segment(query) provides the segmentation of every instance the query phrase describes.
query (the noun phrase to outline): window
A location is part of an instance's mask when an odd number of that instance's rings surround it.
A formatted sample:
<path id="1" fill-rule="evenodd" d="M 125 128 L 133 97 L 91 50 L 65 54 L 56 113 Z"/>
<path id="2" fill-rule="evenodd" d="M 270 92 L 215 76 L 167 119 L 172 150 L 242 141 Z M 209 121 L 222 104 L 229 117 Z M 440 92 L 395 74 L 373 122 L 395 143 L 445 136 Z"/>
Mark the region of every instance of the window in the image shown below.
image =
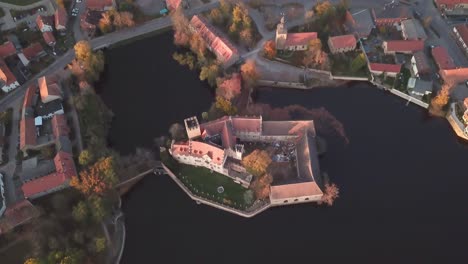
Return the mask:
<path id="1" fill-rule="evenodd" d="M 295 202 L 299 201 L 297 200 L 299 199 L 294 199 Z"/>
<path id="2" fill-rule="evenodd" d="M 288 200 L 284 200 L 283 204 L 284 203 L 288 203 Z"/>
<path id="3" fill-rule="evenodd" d="M 305 198 L 305 200 L 309 200 L 309 198 Z"/>

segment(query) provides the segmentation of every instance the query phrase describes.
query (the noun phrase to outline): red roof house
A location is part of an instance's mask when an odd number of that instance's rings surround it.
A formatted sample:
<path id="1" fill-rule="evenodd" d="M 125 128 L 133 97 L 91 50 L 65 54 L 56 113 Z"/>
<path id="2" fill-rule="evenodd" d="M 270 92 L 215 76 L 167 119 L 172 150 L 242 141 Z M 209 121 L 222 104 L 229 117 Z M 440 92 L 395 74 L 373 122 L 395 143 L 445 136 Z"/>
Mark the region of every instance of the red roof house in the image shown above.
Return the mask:
<path id="1" fill-rule="evenodd" d="M 86 3 L 86 7 L 91 10 L 100 11 L 106 11 L 115 8 L 115 4 L 114 0 L 87 0 Z"/>
<path id="2" fill-rule="evenodd" d="M 288 33 L 285 44 L 285 47 L 300 46 L 308 46 L 310 41 L 316 39 L 317 39 L 317 32 L 308 32 L 304 33 Z"/>
<path id="3" fill-rule="evenodd" d="M 23 110 L 28 107 L 32 107 L 34 104 L 35 93 L 37 86 L 33 84 L 32 84 L 27 88 L 23 102 Z"/>
<path id="4" fill-rule="evenodd" d="M 8 41 L 1 45 L 0 46 L 0 56 L 1 58 L 5 58 L 9 56 L 13 55 L 16 53 L 16 49 L 13 43 L 9 41 Z"/>
<path id="5" fill-rule="evenodd" d="M 36 22 L 38 29 L 42 32 L 49 32 L 53 31 L 53 24 L 50 18 L 44 16 L 38 15 L 36 18 Z"/>
<path id="6" fill-rule="evenodd" d="M 329 37 L 328 41 L 328 45 L 331 53 L 335 54 L 337 53 L 350 51 L 355 49 L 356 47 L 356 43 L 357 41 L 354 35 L 350 34 L 349 35 L 345 35 L 339 36 Z"/>
<path id="7" fill-rule="evenodd" d="M 371 73 L 379 75 L 382 74 L 386 74 L 389 76 L 396 76 L 401 70 L 401 66 L 403 65 L 398 64 L 394 64 L 374 63 L 369 63 L 369 69 Z"/>
<path id="8" fill-rule="evenodd" d="M 35 42 L 22 50 L 22 51 L 24 55 L 28 60 L 32 60 L 45 54 L 45 52 L 41 44 L 37 42 Z"/>
<path id="9" fill-rule="evenodd" d="M 58 99 L 62 99 L 61 91 L 60 88 L 55 80 L 51 77 L 49 77 L 43 76 L 38 79 L 38 84 L 39 86 L 41 99 L 43 103 L 47 103 L 54 100 Z"/>
<path id="10" fill-rule="evenodd" d="M 26 198 L 34 199 L 47 194 L 60 190 L 69 186 L 70 179 L 74 176 L 76 176 L 76 171 L 74 162 L 71 154 L 63 151 L 59 151 L 54 158 L 54 162 L 56 171 L 48 175 L 34 179 L 30 181 L 25 182 L 22 186 L 22 190 Z"/>
<path id="11" fill-rule="evenodd" d="M 55 46 L 56 42 L 55 38 L 52 32 L 48 31 L 42 33 L 45 43 L 50 46 Z"/>
<path id="12" fill-rule="evenodd" d="M 16 78 L 10 70 L 8 66 L 6 64 L 1 58 L 0 61 L 0 84 L 1 88 L 4 92 L 8 92 L 14 89 L 19 86 L 19 84 Z"/>
<path id="13" fill-rule="evenodd" d="M 199 34 L 200 34 L 203 39 L 206 43 L 208 47 L 216 56 L 219 61 L 223 63 L 224 67 L 228 67 L 235 63 L 239 58 L 238 51 L 225 36 L 217 30 L 204 18 L 200 16 L 196 15 L 191 18 L 190 24 L 191 28 Z"/>
<path id="14" fill-rule="evenodd" d="M 36 139 L 36 133 L 34 121 L 34 118 L 30 117 L 25 117 L 20 120 L 20 149 L 24 151 L 25 150 L 30 147 L 31 147 L 35 146 L 37 142 Z"/>
<path id="15" fill-rule="evenodd" d="M 57 138 L 61 136 L 68 136 L 68 134 L 70 131 L 69 126 L 68 128 L 67 121 L 65 115 L 54 115 L 52 118 L 51 123 L 53 131 L 54 137 Z"/>
<path id="16" fill-rule="evenodd" d="M 468 80 L 468 68 L 457 68 L 453 69 L 442 69 L 438 72 L 443 80 L 448 83 L 452 83 L 456 84 L 460 83 L 465 82 Z"/>
<path id="17" fill-rule="evenodd" d="M 437 47 L 432 48 L 431 53 L 433 57 L 435 62 L 437 65 L 439 69 L 452 69 L 456 68 L 455 64 L 453 60 L 448 53 L 448 52 L 445 48 L 441 46 L 437 46 Z"/>
<path id="18" fill-rule="evenodd" d="M 55 22 L 55 26 L 56 30 L 61 31 L 62 31 L 66 30 L 67 20 L 68 19 L 66 11 L 64 7 L 58 7 L 54 14 Z"/>
<path id="19" fill-rule="evenodd" d="M 391 54 L 400 53 L 411 54 L 417 51 L 420 51 L 424 49 L 424 41 L 422 40 L 395 40 L 391 41 L 384 41 L 382 45 L 383 45 L 384 52 L 387 54 Z"/>

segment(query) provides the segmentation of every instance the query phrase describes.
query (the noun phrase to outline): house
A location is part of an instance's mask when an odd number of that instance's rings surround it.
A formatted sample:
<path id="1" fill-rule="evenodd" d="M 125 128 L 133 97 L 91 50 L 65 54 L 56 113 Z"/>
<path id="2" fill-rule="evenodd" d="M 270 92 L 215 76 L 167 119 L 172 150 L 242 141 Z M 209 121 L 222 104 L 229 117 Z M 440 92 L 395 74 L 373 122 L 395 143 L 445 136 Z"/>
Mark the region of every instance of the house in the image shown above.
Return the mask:
<path id="1" fill-rule="evenodd" d="M 468 79 L 468 68 L 456 68 L 454 69 L 443 69 L 439 70 L 439 74 L 444 81 L 450 83 L 458 84 L 459 83 L 466 82 Z"/>
<path id="2" fill-rule="evenodd" d="M 192 117 L 184 120 L 188 141 L 182 142 L 172 142 L 169 152 L 178 162 L 194 166 L 203 166 L 226 176 L 245 187 L 249 186 L 252 177 L 241 164 L 242 157 L 244 152 L 244 143 L 261 143 L 265 145 L 282 143 L 287 144 L 293 148 L 292 152 L 295 157 L 295 168 L 291 179 L 274 179 L 270 191 L 270 201 L 272 205 L 280 205 L 319 201 L 324 193 L 319 189 L 322 185 L 318 161 L 315 129 L 313 121 L 263 121 L 262 117 L 227 116 L 200 125 L 196 117 Z"/>
<path id="3" fill-rule="evenodd" d="M 239 53 L 235 46 L 231 43 L 227 37 L 226 37 L 208 22 L 203 16 L 196 15 L 191 18 L 190 25 L 191 30 L 197 32 L 204 40 L 207 45 L 208 49 L 214 53 L 219 61 L 220 61 L 225 69 L 237 62 L 239 58 Z"/>
<path id="4" fill-rule="evenodd" d="M 107 11 L 112 9 L 116 9 L 116 5 L 114 0 L 87 0 L 86 3 L 87 10 L 88 9 L 94 11 Z"/>
<path id="5" fill-rule="evenodd" d="M 77 175 L 75 166 L 72 155 L 73 154 L 62 151 L 59 151 L 54 158 L 55 172 L 47 175 L 38 177 L 28 181 L 24 181 L 21 188 L 24 194 L 25 198 L 30 199 L 34 199 L 60 190 L 69 187 L 69 184 L 72 177 Z"/>
<path id="6" fill-rule="evenodd" d="M 412 77 L 410 78 L 409 78 L 407 86 L 408 90 L 410 90 L 411 95 L 420 96 L 428 95 L 432 93 L 433 87 L 433 82 L 431 81 L 426 81 Z"/>
<path id="7" fill-rule="evenodd" d="M 423 51 L 417 51 L 419 52 L 415 52 L 411 59 L 411 70 L 413 75 L 417 77 L 420 77 L 420 75 L 428 74 L 431 72 L 431 68 L 427 57 Z"/>
<path id="8" fill-rule="evenodd" d="M 16 54 L 17 51 L 14 45 L 11 41 L 8 41 L 0 45 L 0 57 L 4 59 L 5 58 L 10 56 Z"/>
<path id="9" fill-rule="evenodd" d="M 459 24 L 461 25 L 456 25 L 453 29 L 453 31 L 456 37 L 457 41 L 462 49 L 464 50 L 465 54 L 468 54 L 468 24 Z"/>
<path id="10" fill-rule="evenodd" d="M 55 115 L 59 115 L 64 114 L 64 111 L 63 106 L 61 100 L 54 100 L 47 103 L 43 103 L 42 101 L 39 101 L 35 109 L 37 116 L 43 117 L 41 118 L 43 119 L 49 119 L 53 117 Z"/>
<path id="11" fill-rule="evenodd" d="M 183 8 L 188 8 L 188 2 L 185 0 L 166 0 L 166 7 L 171 11 L 172 11 L 176 10 L 179 6 Z"/>
<path id="12" fill-rule="evenodd" d="M 423 40 L 427 39 L 427 36 L 423 27 L 419 21 L 415 19 L 408 19 L 403 21 L 402 20 L 401 25 L 402 35 L 405 40 Z"/>
<path id="13" fill-rule="evenodd" d="M 4 214 L 0 219 L 0 235 L 4 234 L 23 224 L 24 224 L 35 218 L 39 216 L 40 214 L 39 210 L 32 205 L 28 200 L 22 200 L 8 206 Z"/>
<path id="14" fill-rule="evenodd" d="M 16 78 L 10 70 L 3 59 L 0 59 L 0 86 L 3 92 L 7 93 L 18 87 L 19 87 L 19 83 Z"/>
<path id="15" fill-rule="evenodd" d="M 50 18 L 44 16 L 38 15 L 36 18 L 36 24 L 39 30 L 44 33 L 45 32 L 52 32 L 53 30 L 53 24 Z"/>
<path id="16" fill-rule="evenodd" d="M 297 33 L 288 33 L 285 23 L 284 15 L 281 19 L 279 24 L 277 25 L 275 43 L 276 41 L 276 49 L 281 50 L 307 50 L 309 46 L 311 40 L 317 39 L 317 32 Z"/>
<path id="17" fill-rule="evenodd" d="M 387 76 L 393 77 L 397 77 L 396 76 L 401 70 L 402 65 L 398 64 L 393 64 L 375 63 L 369 63 L 369 68 L 370 72 L 376 75 L 380 75 L 383 74 Z"/>
<path id="18" fill-rule="evenodd" d="M 424 41 L 422 40 L 393 40 L 391 41 L 384 41 L 382 45 L 385 54 L 394 54 L 398 53 L 409 54 L 413 54 L 414 52 L 421 51 L 424 49 Z"/>
<path id="19" fill-rule="evenodd" d="M 60 32 L 62 32 L 66 31 L 68 17 L 65 8 L 60 6 L 61 7 L 58 7 L 54 14 L 55 22 L 55 29 Z"/>
<path id="20" fill-rule="evenodd" d="M 98 26 L 100 19 L 101 19 L 104 12 L 100 11 L 86 10 L 86 11 L 82 13 L 80 20 L 80 26 L 83 31 L 87 32 L 88 36 L 93 36 L 95 33 L 97 25 Z"/>
<path id="21" fill-rule="evenodd" d="M 468 14 L 468 0 L 434 0 L 434 2 L 438 8 L 443 14 L 448 15 L 464 15 Z"/>
<path id="22" fill-rule="evenodd" d="M 46 53 L 43 48 L 41 44 L 37 42 L 35 42 L 22 50 L 22 52 L 18 53 L 18 58 L 20 59 L 24 66 L 25 66 L 29 65 L 30 61 L 32 61 L 37 60 L 37 59 L 46 55 Z"/>
<path id="23" fill-rule="evenodd" d="M 437 66 L 440 70 L 450 69 L 454 69 L 456 68 L 455 64 L 453 60 L 448 53 L 447 49 L 441 46 L 438 46 L 431 49 L 431 53 L 434 60 Z"/>
<path id="24" fill-rule="evenodd" d="M 46 77 L 47 76 L 43 76 L 38 79 L 38 83 L 41 99 L 43 103 L 47 103 L 58 99 L 63 100 L 62 96 L 61 89 L 54 78 L 50 76 Z"/>
<path id="25" fill-rule="evenodd" d="M 33 117 L 25 117 L 20 120 L 20 150 L 24 151 L 24 152 L 28 149 L 33 148 L 37 145 L 36 130 L 35 125 Z"/>
<path id="26" fill-rule="evenodd" d="M 373 15 L 369 9 L 361 9 L 363 10 L 350 11 L 346 11 L 345 15 L 345 19 L 344 28 L 348 34 L 355 34 L 356 38 L 361 39 L 367 39 L 371 32 L 375 28 L 375 24 Z"/>
<path id="27" fill-rule="evenodd" d="M 410 9 L 408 7 L 401 5 L 397 6 L 395 6 L 391 8 L 386 8 L 378 13 L 375 12 L 375 9 L 372 9 L 372 12 L 376 26 L 392 26 L 398 24 L 399 24 L 403 21 L 410 18 L 411 17 L 410 13 Z"/>
<path id="28" fill-rule="evenodd" d="M 329 49 L 332 54 L 341 53 L 349 51 L 355 50 L 356 46 L 356 39 L 354 35 L 350 34 L 351 35 L 346 35 L 331 37 L 329 37 L 328 42 Z"/>
<path id="29" fill-rule="evenodd" d="M 46 44 L 52 47 L 55 46 L 56 42 L 55 38 L 52 32 L 48 31 L 42 33 L 44 40 Z"/>
<path id="30" fill-rule="evenodd" d="M 57 139 L 63 136 L 67 137 L 70 131 L 70 129 L 67 124 L 66 116 L 64 115 L 54 115 L 51 120 L 52 129 L 54 137 Z"/>

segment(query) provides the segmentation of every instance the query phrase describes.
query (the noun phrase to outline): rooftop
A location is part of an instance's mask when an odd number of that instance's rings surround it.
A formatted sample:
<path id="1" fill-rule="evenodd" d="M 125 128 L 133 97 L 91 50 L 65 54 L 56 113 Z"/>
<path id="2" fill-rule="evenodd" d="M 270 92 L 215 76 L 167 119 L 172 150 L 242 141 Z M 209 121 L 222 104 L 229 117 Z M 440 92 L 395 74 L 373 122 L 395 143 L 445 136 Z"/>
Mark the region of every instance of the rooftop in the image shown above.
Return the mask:
<path id="1" fill-rule="evenodd" d="M 25 95 L 23 103 L 23 108 L 32 107 L 35 105 L 36 93 L 37 87 L 35 84 L 31 84 L 27 89 Z"/>
<path id="2" fill-rule="evenodd" d="M 12 55 L 16 53 L 16 49 L 14 45 L 11 41 L 8 41 L 0 45 L 0 56 L 1 58 L 5 58 Z"/>
<path id="3" fill-rule="evenodd" d="M 428 37 L 427 36 L 423 27 L 419 21 L 415 19 L 408 19 L 401 22 L 402 28 L 402 29 L 405 33 L 407 39 L 425 39 Z"/>
<path id="4" fill-rule="evenodd" d="M 61 110 L 63 110 L 63 106 L 62 105 L 61 100 L 53 100 L 53 101 L 46 103 L 39 101 L 37 107 L 35 108 L 37 116 L 47 116 L 51 114 L 53 114 Z"/>
<path id="5" fill-rule="evenodd" d="M 461 25 L 456 25 L 455 28 L 458 32 L 460 36 L 465 44 L 468 44 L 468 24 L 459 24 Z"/>
<path id="6" fill-rule="evenodd" d="M 433 82 L 431 81 L 427 81 L 419 79 L 417 79 L 413 77 L 411 77 L 408 82 L 408 87 L 409 89 L 413 89 L 413 92 L 420 94 L 424 94 L 428 92 L 432 92 L 433 88 Z"/>
<path id="7" fill-rule="evenodd" d="M 44 50 L 41 44 L 37 42 L 35 42 L 30 45 L 22 50 L 23 53 L 25 57 L 29 60 L 31 60 L 38 56 L 42 53 L 44 52 Z"/>
<path id="8" fill-rule="evenodd" d="M 68 136 L 68 134 L 70 131 L 70 129 L 67 124 L 66 116 L 64 115 L 54 115 L 52 118 L 51 122 L 53 133 L 55 138 L 58 138 L 62 136 Z"/>
<path id="9" fill-rule="evenodd" d="M 53 27 L 52 19 L 49 17 L 44 16 L 40 15 L 39 14 L 36 18 L 36 23 L 39 29 L 40 30 L 42 31 L 45 25 Z"/>
<path id="10" fill-rule="evenodd" d="M 370 72 L 371 71 L 383 72 L 392 73 L 399 73 L 401 70 L 401 66 L 403 65 L 397 64 L 393 64 L 375 63 L 369 63 Z"/>
<path id="11" fill-rule="evenodd" d="M 437 46 L 437 47 L 432 48 L 431 53 L 439 69 L 452 69 L 456 68 L 455 64 L 453 60 L 448 53 L 448 52 L 445 48 L 441 46 Z"/>
<path id="12" fill-rule="evenodd" d="M 314 195 L 322 195 L 323 193 L 317 184 L 318 183 L 311 181 L 313 182 L 297 183 L 274 186 L 270 186 L 270 197 L 273 199 L 287 199 L 293 197 L 302 197 Z"/>
<path id="13" fill-rule="evenodd" d="M 420 51 L 424 49 L 424 41 L 422 40 L 393 40 L 391 41 L 386 41 L 385 40 L 384 45 L 386 44 L 387 50 L 386 48 L 387 51 L 396 52 L 413 52 Z"/>
<path id="14" fill-rule="evenodd" d="M 1 82 L 2 80 L 4 84 L 9 85 L 17 81 L 16 77 L 13 74 L 10 70 L 10 69 L 7 65 L 4 60 L 0 59 L 0 76 Z"/>
<path id="15" fill-rule="evenodd" d="M 49 45 L 51 45 L 55 43 L 56 41 L 54 36 L 52 32 L 48 31 L 47 32 L 43 32 L 42 34 L 45 42 Z"/>
<path id="16" fill-rule="evenodd" d="M 428 61 L 427 57 L 423 51 L 419 51 L 414 53 L 414 57 L 416 64 L 417 67 L 420 72 L 422 71 L 426 71 L 430 70 L 430 65 Z"/>
<path id="17" fill-rule="evenodd" d="M 61 93 L 60 88 L 57 83 L 57 81 L 54 77 L 48 76 L 43 76 L 38 79 L 38 83 L 40 92 L 41 100 L 44 102 L 47 98 L 48 100 L 48 96 L 61 97 Z"/>
<path id="18" fill-rule="evenodd" d="M 375 26 L 373 15 L 369 9 L 363 9 L 357 10 L 347 11 L 345 17 L 345 24 L 349 33 L 356 33 L 359 38 L 367 38 L 367 37 Z"/>
<path id="19" fill-rule="evenodd" d="M 350 34 L 349 35 L 345 35 L 330 37 L 329 40 L 332 44 L 335 49 L 341 49 L 343 48 L 352 47 L 356 45 L 356 39 L 354 35 Z"/>
<path id="20" fill-rule="evenodd" d="M 56 11 L 55 12 L 54 16 L 55 20 L 55 26 L 56 28 L 60 26 L 65 27 L 66 27 L 68 17 L 66 11 L 64 7 L 58 7 Z"/>
<path id="21" fill-rule="evenodd" d="M 25 117 L 20 120 L 20 149 L 22 149 L 27 146 L 32 146 L 36 145 L 36 132 L 34 122 L 34 118 L 30 117 Z"/>
<path id="22" fill-rule="evenodd" d="M 303 33 L 289 33 L 287 34 L 287 38 L 285 42 L 285 47 L 292 46 L 303 46 L 308 45 L 311 40 L 317 39 L 317 32 L 307 32 Z"/>

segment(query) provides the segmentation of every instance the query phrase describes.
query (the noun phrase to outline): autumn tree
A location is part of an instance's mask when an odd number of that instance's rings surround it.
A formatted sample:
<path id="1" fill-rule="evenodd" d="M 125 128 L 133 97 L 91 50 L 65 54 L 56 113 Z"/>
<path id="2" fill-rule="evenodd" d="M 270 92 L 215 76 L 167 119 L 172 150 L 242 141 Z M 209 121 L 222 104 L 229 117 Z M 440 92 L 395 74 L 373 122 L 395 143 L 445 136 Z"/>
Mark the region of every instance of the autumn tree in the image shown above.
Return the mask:
<path id="1" fill-rule="evenodd" d="M 171 13 L 170 17 L 173 24 L 174 34 L 174 43 L 177 45 L 187 46 L 189 43 L 190 38 L 191 34 L 189 28 L 189 21 L 186 17 L 181 8 L 177 9 Z"/>
<path id="2" fill-rule="evenodd" d="M 241 73 L 243 78 L 247 83 L 251 84 L 255 83 L 258 79 L 259 78 L 259 74 L 257 70 L 256 65 L 254 60 L 248 59 L 241 67 Z"/>
<path id="3" fill-rule="evenodd" d="M 189 52 L 184 53 L 180 53 L 176 52 L 173 55 L 173 59 L 177 61 L 180 65 L 186 65 L 188 66 L 190 70 L 193 70 L 195 68 L 196 64 L 196 59 L 193 54 Z"/>
<path id="4" fill-rule="evenodd" d="M 72 211 L 72 215 L 74 219 L 78 222 L 83 222 L 88 218 L 90 214 L 88 206 L 86 202 L 84 201 L 79 201 L 78 204 L 73 207 Z"/>
<path id="5" fill-rule="evenodd" d="M 237 96 L 241 93 L 241 84 L 240 75 L 236 74 L 235 74 L 230 77 L 224 78 L 218 78 L 217 81 L 218 85 L 218 89 L 216 91 L 217 95 L 222 97 L 228 100 L 231 100 Z"/>
<path id="6" fill-rule="evenodd" d="M 314 9 L 316 14 L 321 17 L 325 15 L 328 15 L 331 11 L 334 8 L 332 4 L 327 0 L 328 1 L 318 2 Z"/>
<path id="7" fill-rule="evenodd" d="M 239 34 L 240 39 L 241 43 L 247 46 L 249 46 L 253 44 L 253 38 L 251 29 L 245 28 Z"/>
<path id="8" fill-rule="evenodd" d="M 48 263 L 67 264 L 80 264 L 84 263 L 85 255 L 83 251 L 75 248 L 70 248 L 65 251 L 60 251 L 58 250 L 50 252 L 47 259 Z"/>
<path id="9" fill-rule="evenodd" d="M 219 8 L 220 12 L 223 16 L 224 17 L 229 17 L 231 12 L 232 6 L 232 5 L 229 1 L 225 0 L 220 0 L 219 3 Z"/>
<path id="10" fill-rule="evenodd" d="M 46 264 L 46 262 L 45 261 L 38 258 L 29 258 L 23 263 L 26 264 Z"/>
<path id="11" fill-rule="evenodd" d="M 423 22 L 423 26 L 427 28 L 429 28 L 432 22 L 432 19 L 434 19 L 430 16 L 428 16 L 424 18 L 422 22 Z"/>
<path id="12" fill-rule="evenodd" d="M 99 79 L 99 74 L 103 71 L 104 67 L 104 56 L 102 51 L 94 52 L 91 47 L 87 41 L 82 40 L 75 44 L 74 48 L 75 52 L 76 59 L 80 66 L 84 71 L 87 78 L 89 82 L 93 82 Z"/>
<path id="13" fill-rule="evenodd" d="M 56 0 L 57 6 L 64 8 L 65 7 L 64 2 L 63 0 Z"/>
<path id="14" fill-rule="evenodd" d="M 275 41 L 271 40 L 270 40 L 266 42 L 265 43 L 263 47 L 263 52 L 264 56 L 268 58 L 268 59 L 272 59 L 276 57 L 276 53 L 277 53 Z"/>
<path id="15" fill-rule="evenodd" d="M 326 53 L 322 51 L 322 44 L 320 40 L 321 39 L 314 39 L 309 42 L 309 46 L 307 51 L 306 51 L 304 56 L 303 61 L 304 66 L 308 67 L 314 64 L 323 64 L 327 61 L 327 57 Z"/>
<path id="16" fill-rule="evenodd" d="M 218 96 L 216 97 L 215 108 L 217 109 L 225 114 L 229 115 L 233 115 L 237 113 L 237 109 L 236 107 L 232 105 L 231 101 L 228 100 L 220 96 Z"/>
<path id="17" fill-rule="evenodd" d="M 191 35 L 189 42 L 190 49 L 196 54 L 199 61 L 205 61 L 206 49 L 206 44 L 200 34 L 196 33 Z"/>
<path id="18" fill-rule="evenodd" d="M 351 63 L 351 71 L 355 73 L 357 72 L 365 66 L 367 62 L 366 61 L 364 53 L 361 53 L 355 57 Z"/>
<path id="19" fill-rule="evenodd" d="M 266 171 L 268 167 L 271 163 L 272 161 L 267 151 L 256 149 L 251 153 L 243 158 L 242 161 L 242 165 L 252 174 L 256 176 L 260 176 L 266 173 Z"/>
<path id="20" fill-rule="evenodd" d="M 101 32 L 105 34 L 111 32 L 112 30 L 112 20 L 113 22 L 112 14 L 109 12 L 104 12 L 103 14 L 102 12 L 101 18 L 99 21 L 98 26 Z"/>
<path id="21" fill-rule="evenodd" d="M 437 95 L 431 100 L 430 109 L 432 113 L 437 114 L 441 114 L 443 113 L 443 109 L 448 103 L 450 99 L 450 91 L 454 85 L 454 83 L 450 82 L 448 82 L 443 85 L 442 86 Z"/>
<path id="22" fill-rule="evenodd" d="M 329 184 L 325 184 L 325 188 L 324 193 L 321 199 L 318 203 L 320 204 L 324 203 L 328 205 L 328 206 L 332 206 L 334 202 L 339 196 L 339 189 L 337 185 L 333 183 Z"/>
<path id="23" fill-rule="evenodd" d="M 215 25 L 220 25 L 224 22 L 224 18 L 221 12 L 218 8 L 214 8 L 216 9 L 212 9 L 209 15 L 210 16 L 208 16 L 212 23 L 217 24 Z"/>
<path id="24" fill-rule="evenodd" d="M 105 201 L 101 196 L 95 195 L 91 195 L 88 199 L 88 205 L 90 209 L 91 214 L 91 218 L 97 223 L 100 223 L 109 212 L 109 211 L 105 203 Z"/>
<path id="25" fill-rule="evenodd" d="M 200 75 L 199 76 L 200 80 L 204 81 L 205 79 L 210 85 L 211 86 L 215 86 L 216 82 L 216 79 L 219 74 L 220 70 L 219 66 L 215 63 L 211 63 L 213 64 L 206 65 L 201 67 Z"/>
<path id="26" fill-rule="evenodd" d="M 106 238 L 102 236 L 103 237 L 98 237 L 94 238 L 94 249 L 96 253 L 98 253 L 103 252 L 106 248 Z"/>
<path id="27" fill-rule="evenodd" d="M 253 183 L 252 185 L 252 189 L 254 190 L 256 198 L 259 199 L 266 199 L 269 197 L 270 191 L 270 187 L 273 180 L 272 176 L 269 174 L 264 174 L 256 179 Z"/>
<path id="28" fill-rule="evenodd" d="M 88 168 L 83 170 L 79 174 L 80 178 L 73 177 L 71 181 L 71 185 L 87 196 L 94 194 L 102 195 L 112 188 L 118 181 L 116 173 L 116 165 L 112 156 L 108 157 L 102 158 Z"/>
<path id="29" fill-rule="evenodd" d="M 74 48 L 76 59 L 79 61 L 85 61 L 91 56 L 92 52 L 91 46 L 88 44 L 90 43 L 84 40 L 81 40 L 75 44 Z"/>
<path id="30" fill-rule="evenodd" d="M 90 164 L 90 163 L 94 161 L 94 157 L 93 153 L 86 149 L 81 152 L 78 159 L 80 165 L 82 166 L 86 166 Z"/>

